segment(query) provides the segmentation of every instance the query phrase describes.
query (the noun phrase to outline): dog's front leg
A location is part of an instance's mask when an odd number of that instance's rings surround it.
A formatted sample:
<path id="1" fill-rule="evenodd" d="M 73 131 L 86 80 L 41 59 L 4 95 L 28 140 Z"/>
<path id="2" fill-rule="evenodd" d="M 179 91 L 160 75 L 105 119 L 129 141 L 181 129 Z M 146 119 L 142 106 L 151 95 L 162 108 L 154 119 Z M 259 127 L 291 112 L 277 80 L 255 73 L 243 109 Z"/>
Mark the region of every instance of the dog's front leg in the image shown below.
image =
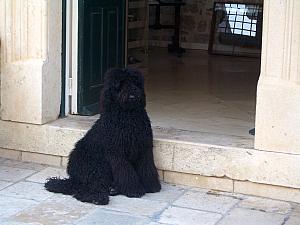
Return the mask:
<path id="1" fill-rule="evenodd" d="M 128 197 L 140 197 L 144 195 L 145 193 L 144 187 L 142 185 L 139 180 L 139 178 L 130 162 L 125 159 L 125 157 L 123 158 L 119 157 L 115 157 L 110 160 L 111 161 L 111 165 L 115 187 L 119 193 L 127 196 Z"/>
<path id="2" fill-rule="evenodd" d="M 151 152 L 150 150 L 144 154 L 140 156 L 135 165 L 135 169 L 139 177 L 141 182 L 143 185 L 145 189 L 146 193 L 152 193 L 159 192 L 161 188 L 161 187 L 157 170 L 154 163 L 152 150 Z"/>
<path id="3" fill-rule="evenodd" d="M 87 185 L 82 185 L 77 191 L 74 195 L 74 199 L 75 198 L 83 202 L 87 202 L 92 203 L 99 205 L 107 205 L 109 201 L 109 188 L 107 184 L 107 181 L 100 178 L 96 176 L 91 175 L 90 178 L 90 183 Z"/>

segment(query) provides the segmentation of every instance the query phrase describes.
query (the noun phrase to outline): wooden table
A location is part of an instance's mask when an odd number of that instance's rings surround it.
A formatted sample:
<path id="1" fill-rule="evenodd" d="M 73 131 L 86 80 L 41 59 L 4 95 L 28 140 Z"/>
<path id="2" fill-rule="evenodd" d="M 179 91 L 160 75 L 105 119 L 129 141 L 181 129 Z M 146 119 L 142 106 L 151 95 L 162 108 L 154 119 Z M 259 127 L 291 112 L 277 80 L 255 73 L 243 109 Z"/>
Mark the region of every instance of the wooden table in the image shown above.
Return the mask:
<path id="1" fill-rule="evenodd" d="M 150 25 L 150 28 L 158 30 L 161 29 L 174 29 L 174 35 L 172 38 L 172 43 L 168 45 L 168 51 L 171 53 L 176 53 L 180 58 L 185 51 L 185 49 L 180 47 L 180 23 L 181 7 L 185 5 L 185 3 L 181 0 L 164 0 L 166 1 L 160 0 L 156 0 L 158 1 L 150 1 L 148 6 L 152 6 L 156 7 L 155 19 L 155 23 L 152 25 Z M 166 6 L 175 8 L 175 16 L 174 21 L 175 21 L 173 25 L 164 25 L 160 23 L 160 8 L 162 7 L 166 7 Z"/>

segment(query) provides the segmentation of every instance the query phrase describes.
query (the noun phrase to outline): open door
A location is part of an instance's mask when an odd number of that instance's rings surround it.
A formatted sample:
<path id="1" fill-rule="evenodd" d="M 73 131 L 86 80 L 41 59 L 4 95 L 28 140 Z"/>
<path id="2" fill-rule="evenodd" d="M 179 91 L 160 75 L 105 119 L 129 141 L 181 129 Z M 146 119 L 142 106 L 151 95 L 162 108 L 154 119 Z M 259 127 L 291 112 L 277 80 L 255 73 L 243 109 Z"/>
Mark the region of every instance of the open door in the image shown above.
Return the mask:
<path id="1" fill-rule="evenodd" d="M 116 67 L 123 67 L 125 62 L 125 10 L 126 0 L 79 0 L 79 10 L 78 15 L 79 19 L 78 28 L 78 114 L 83 115 L 93 115 L 99 113 L 99 104 L 100 94 L 103 83 L 104 74 L 109 68 Z"/>

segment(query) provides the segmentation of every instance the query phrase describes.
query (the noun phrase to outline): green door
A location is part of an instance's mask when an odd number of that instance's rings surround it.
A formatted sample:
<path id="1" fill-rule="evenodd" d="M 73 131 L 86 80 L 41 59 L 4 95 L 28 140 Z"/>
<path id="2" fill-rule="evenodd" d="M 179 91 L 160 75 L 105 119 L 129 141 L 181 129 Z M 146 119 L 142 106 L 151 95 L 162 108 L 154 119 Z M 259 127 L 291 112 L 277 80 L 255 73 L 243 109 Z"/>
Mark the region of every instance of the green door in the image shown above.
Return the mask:
<path id="1" fill-rule="evenodd" d="M 93 115 L 99 113 L 99 104 L 100 94 L 103 83 L 104 74 L 107 69 L 114 67 L 124 67 L 125 33 L 125 0 L 79 0 L 79 23 L 78 31 L 79 35 L 78 64 L 78 113 L 81 115 Z"/>

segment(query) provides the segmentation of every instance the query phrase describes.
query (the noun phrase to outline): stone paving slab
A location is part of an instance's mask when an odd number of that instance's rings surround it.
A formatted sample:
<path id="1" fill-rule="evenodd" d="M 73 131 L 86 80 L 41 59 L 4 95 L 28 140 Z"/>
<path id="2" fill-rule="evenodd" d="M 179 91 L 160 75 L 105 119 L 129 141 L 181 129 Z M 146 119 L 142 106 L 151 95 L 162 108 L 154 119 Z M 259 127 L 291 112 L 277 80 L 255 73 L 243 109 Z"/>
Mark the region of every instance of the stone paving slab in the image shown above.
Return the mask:
<path id="1" fill-rule="evenodd" d="M 236 204 L 237 204 L 239 200 L 235 198 L 230 197 L 221 195 L 217 195 L 207 194 L 207 192 L 201 192 L 189 191 L 186 193 L 177 200 L 174 203 L 174 205 L 198 210 L 214 212 L 219 213 L 225 213 L 229 210 Z"/>
<path id="2" fill-rule="evenodd" d="M 220 214 L 208 212 L 204 212 L 202 211 L 184 208 L 176 207 L 170 206 L 172 207 L 170 207 L 164 211 L 160 218 L 159 222 L 161 222 L 169 224 L 192 225 L 192 224 L 197 225 L 213 225 L 222 217 Z"/>
<path id="3" fill-rule="evenodd" d="M 7 187 L 8 186 L 12 185 L 13 183 L 12 182 L 4 181 L 0 181 L 0 190 L 1 190 Z"/>
<path id="4" fill-rule="evenodd" d="M 118 212 L 105 211 L 102 209 L 98 209 L 93 212 L 93 213 L 88 215 L 84 217 L 78 221 L 73 223 L 75 225 L 126 225 L 143 225 L 148 224 L 152 221 L 148 218 L 142 217 L 137 217 L 125 214 L 117 213 Z"/>
<path id="5" fill-rule="evenodd" d="M 218 191 L 162 183 L 162 189 L 160 193 L 147 194 L 139 199 L 122 196 L 110 197 L 110 203 L 106 206 L 99 206 L 80 202 L 70 196 L 59 194 L 49 193 L 44 189 L 43 184 L 47 178 L 54 176 L 66 177 L 65 169 L 61 168 L 46 167 L 43 165 L 19 162 L 12 160 L 4 160 L 0 157 L 0 194 L 0 225 L 103 225 L 200 225 L 300 225 L 300 205 L 298 204 L 270 199 Z"/>
<path id="6" fill-rule="evenodd" d="M 16 214 L 27 208 L 32 207 L 38 204 L 36 201 L 23 199 L 19 199 L 7 196 L 4 196 L 0 195 L 0 219 L 7 218 Z"/>
<path id="7" fill-rule="evenodd" d="M 53 195 L 53 193 L 51 193 L 45 190 L 43 184 L 34 183 L 30 182 L 19 182 L 15 184 L 1 191 L 0 190 L 0 195 L 3 195 L 17 198 L 33 200 L 37 201 L 41 201 L 45 200 Z"/>
<path id="8" fill-rule="evenodd" d="M 156 222 L 150 222 L 150 223 L 146 225 L 168 225 L 168 224 Z"/>
<path id="9" fill-rule="evenodd" d="M 279 214 L 262 212 L 257 210 L 248 209 L 240 208 L 235 208 L 224 218 L 221 221 L 218 225 L 282 225 L 286 216 Z"/>
<path id="10" fill-rule="evenodd" d="M 19 168 L 13 167 L 4 166 L 0 166 L 0 180 L 4 181 L 15 182 L 16 182 L 25 178 L 33 174 L 37 172 L 33 170 Z"/>
<path id="11" fill-rule="evenodd" d="M 35 223 L 26 223 L 11 221 L 10 220 L 6 221 L 0 220 L 0 224 L 3 225 L 38 225 Z"/>
<path id="12" fill-rule="evenodd" d="M 32 170 L 39 171 L 47 167 L 46 165 L 36 164 L 38 163 L 25 162 L 13 160 L 7 159 L 0 162 L 1 166 L 8 166 L 17 168 L 26 169 Z"/>
<path id="13" fill-rule="evenodd" d="M 162 188 L 160 192 L 158 193 L 149 193 L 144 196 L 143 195 L 143 199 L 146 199 L 158 201 L 171 203 L 173 202 L 185 193 L 188 190 L 184 187 L 177 186 L 173 185 L 162 184 Z"/>
<path id="14" fill-rule="evenodd" d="M 153 201 L 151 200 L 140 198 L 128 198 L 124 196 L 116 196 L 114 197 L 110 197 L 110 201 L 109 205 L 105 206 L 99 206 L 102 208 L 108 209 L 116 211 L 128 213 L 132 215 L 139 216 L 144 216 L 153 217 L 161 213 L 168 205 L 168 203 L 166 202 Z"/>
<path id="15" fill-rule="evenodd" d="M 291 217 L 292 216 L 300 217 L 300 204 L 294 204 L 292 205 L 293 209 L 291 213 Z"/>
<path id="16" fill-rule="evenodd" d="M 244 194 L 228 192 L 221 191 L 215 190 L 211 190 L 200 188 L 191 188 L 190 190 L 192 191 L 207 192 L 208 195 L 221 196 L 226 196 L 234 198 L 240 200 L 246 199 L 249 196 L 244 195 Z"/>
<path id="17" fill-rule="evenodd" d="M 300 218 L 298 217 L 290 217 L 284 225 L 299 225 L 300 223 Z"/>
<path id="18" fill-rule="evenodd" d="M 54 176 L 61 177 L 67 177 L 66 169 L 61 168 L 57 168 L 47 167 L 39 172 L 27 178 L 26 180 L 29 181 L 40 183 L 44 183 L 47 178 L 54 177 Z"/>
<path id="19" fill-rule="evenodd" d="M 91 212 L 97 208 L 94 204 L 87 204 L 80 202 L 69 196 L 65 196 L 60 194 L 58 194 L 34 206 L 16 214 L 12 217 L 9 218 L 13 221 L 27 223 L 31 223 L 47 225 L 59 225 L 70 224 L 81 218 Z"/>
<path id="20" fill-rule="evenodd" d="M 248 197 L 247 199 L 243 200 L 239 203 L 239 207 L 251 209 L 253 209 L 265 212 L 276 213 L 283 214 L 287 214 L 291 211 L 292 207 L 290 203 L 286 202 L 278 201 L 269 199 L 254 197 Z"/>

